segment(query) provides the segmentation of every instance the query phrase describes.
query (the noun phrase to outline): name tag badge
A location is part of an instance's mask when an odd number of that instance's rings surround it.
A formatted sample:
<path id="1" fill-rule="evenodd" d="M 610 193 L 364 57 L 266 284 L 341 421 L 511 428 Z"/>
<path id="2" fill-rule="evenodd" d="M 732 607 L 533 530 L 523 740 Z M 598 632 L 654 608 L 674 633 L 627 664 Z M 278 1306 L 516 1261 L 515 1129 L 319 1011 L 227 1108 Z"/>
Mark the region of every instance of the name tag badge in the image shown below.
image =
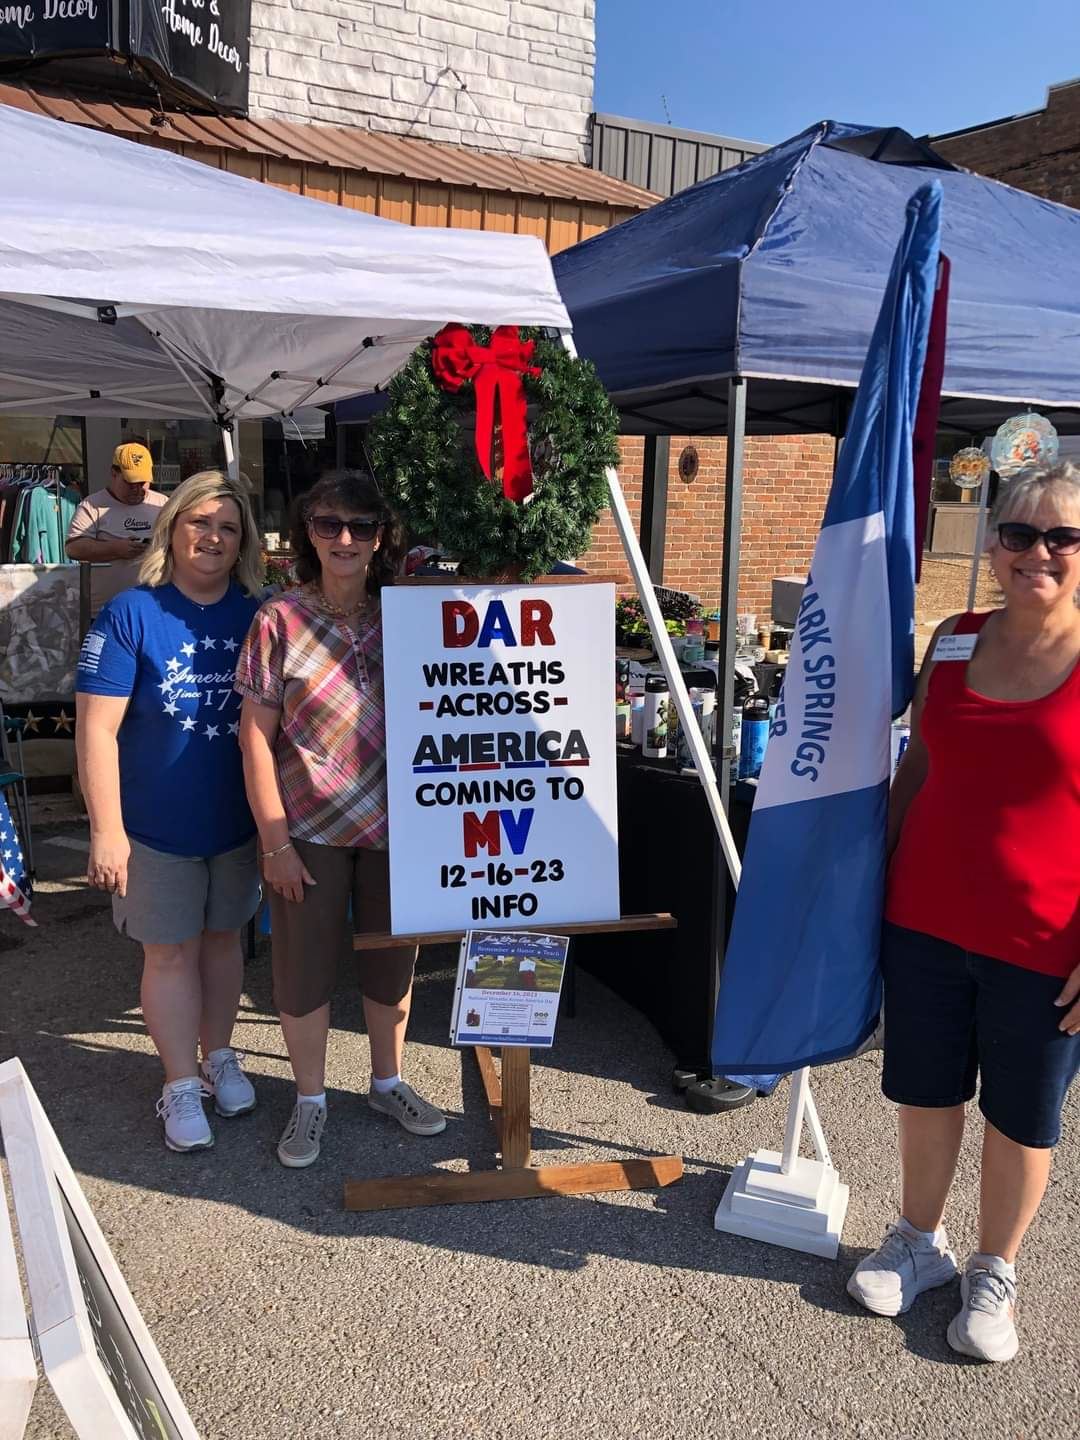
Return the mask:
<path id="1" fill-rule="evenodd" d="M 942 635 L 937 641 L 931 658 L 933 662 L 952 661 L 968 661 L 972 656 L 979 636 L 973 633 Z"/>

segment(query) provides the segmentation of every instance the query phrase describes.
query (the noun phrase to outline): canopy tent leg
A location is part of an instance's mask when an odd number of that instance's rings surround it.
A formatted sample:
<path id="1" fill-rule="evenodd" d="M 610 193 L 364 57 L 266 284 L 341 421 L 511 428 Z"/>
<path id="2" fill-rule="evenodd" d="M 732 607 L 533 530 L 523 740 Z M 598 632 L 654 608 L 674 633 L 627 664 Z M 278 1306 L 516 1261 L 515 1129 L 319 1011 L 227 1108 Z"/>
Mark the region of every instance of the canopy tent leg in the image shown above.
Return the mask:
<path id="1" fill-rule="evenodd" d="M 662 584 L 664 577 L 670 436 L 647 436 L 644 445 L 640 532 L 642 546 L 651 579 L 656 584 Z"/>
<path id="2" fill-rule="evenodd" d="M 969 612 L 975 608 L 982 555 L 985 544 L 988 521 L 988 506 L 991 472 L 989 468 L 983 478 L 980 489 L 979 505 L 980 509 L 971 568 L 966 608 Z"/>
<path id="3" fill-rule="evenodd" d="M 222 424 L 221 429 L 222 441 L 225 455 L 227 471 L 230 480 L 237 483 L 239 479 L 239 459 L 238 448 L 234 440 L 234 435 L 232 427 Z"/>
<path id="4" fill-rule="evenodd" d="M 720 640 L 720 689 L 717 699 L 718 753 L 721 757 L 721 793 L 726 811 L 730 805 L 730 767 L 723 763 L 723 756 L 731 742 L 733 722 L 740 548 L 747 398 L 747 380 L 734 376 L 728 383 L 727 434 L 725 465 L 725 485 Z"/>

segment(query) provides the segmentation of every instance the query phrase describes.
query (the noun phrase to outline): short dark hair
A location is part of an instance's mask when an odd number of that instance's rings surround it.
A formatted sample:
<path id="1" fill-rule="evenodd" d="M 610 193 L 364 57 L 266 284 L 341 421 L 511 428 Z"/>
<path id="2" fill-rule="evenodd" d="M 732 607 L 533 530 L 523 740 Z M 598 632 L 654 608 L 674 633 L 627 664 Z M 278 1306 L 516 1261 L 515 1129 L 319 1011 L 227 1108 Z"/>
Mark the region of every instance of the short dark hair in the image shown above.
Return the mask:
<path id="1" fill-rule="evenodd" d="M 367 584 L 368 593 L 376 596 L 384 585 L 392 584 L 400 571 L 406 551 L 406 535 L 403 523 L 385 497 L 373 475 L 357 469 L 337 469 L 324 474 L 312 487 L 294 502 L 290 531 L 290 540 L 296 574 L 305 583 L 317 581 L 321 574 L 321 565 L 307 529 L 308 518 L 319 507 L 332 504 L 349 511 L 368 511 L 380 520 L 381 543 L 369 566 Z"/>

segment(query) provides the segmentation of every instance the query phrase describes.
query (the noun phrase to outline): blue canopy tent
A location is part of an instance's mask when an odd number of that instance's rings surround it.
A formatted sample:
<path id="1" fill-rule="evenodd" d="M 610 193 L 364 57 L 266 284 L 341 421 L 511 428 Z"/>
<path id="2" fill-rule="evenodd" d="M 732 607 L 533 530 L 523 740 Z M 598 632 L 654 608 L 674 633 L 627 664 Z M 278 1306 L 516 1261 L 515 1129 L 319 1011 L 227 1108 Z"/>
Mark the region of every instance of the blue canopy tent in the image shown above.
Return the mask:
<path id="1" fill-rule="evenodd" d="M 726 171 L 555 257 L 556 279 L 573 321 L 577 349 L 595 362 L 623 417 L 625 433 L 707 434 L 726 431 L 729 379 L 750 380 L 746 431 L 751 434 L 836 433 L 838 405 L 856 387 L 908 200 L 931 177 L 943 185 L 943 250 L 953 261 L 942 426 L 982 436 L 1019 408 L 1033 406 L 1050 415 L 1061 432 L 1080 431 L 1080 213 L 959 169 L 904 132 L 823 122 L 733 170 Z"/>

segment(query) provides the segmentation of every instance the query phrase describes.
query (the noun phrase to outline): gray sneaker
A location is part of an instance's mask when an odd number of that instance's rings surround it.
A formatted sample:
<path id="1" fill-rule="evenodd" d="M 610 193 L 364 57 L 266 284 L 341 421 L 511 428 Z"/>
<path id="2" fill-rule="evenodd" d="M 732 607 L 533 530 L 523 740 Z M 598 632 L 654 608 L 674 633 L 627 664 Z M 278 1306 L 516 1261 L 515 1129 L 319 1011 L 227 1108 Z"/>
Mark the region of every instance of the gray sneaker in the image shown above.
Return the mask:
<path id="1" fill-rule="evenodd" d="M 163 1121 L 165 1145 L 172 1151 L 181 1153 L 210 1148 L 214 1143 L 214 1135 L 206 1119 L 203 1105 L 204 1093 L 201 1081 L 198 1077 L 186 1077 L 165 1084 L 156 1106 L 156 1114 Z"/>
<path id="2" fill-rule="evenodd" d="M 245 1054 L 228 1046 L 211 1053 L 201 1066 L 201 1073 L 205 1091 L 214 1098 L 216 1114 L 223 1117 L 230 1117 L 248 1113 L 255 1108 L 256 1100 L 254 1088 L 240 1066 Z"/>
<path id="3" fill-rule="evenodd" d="M 321 1137 L 326 1121 L 326 1107 L 313 1101 L 297 1101 L 277 1147 L 278 1158 L 283 1165 L 289 1168 L 304 1168 L 314 1163 L 319 1156 Z"/>
<path id="4" fill-rule="evenodd" d="M 942 1230 L 940 1246 L 928 1242 L 902 1219 L 897 1224 L 890 1226 L 883 1244 L 859 1263 L 847 1282 L 847 1291 L 856 1301 L 875 1314 L 892 1317 L 907 1312 L 921 1292 L 948 1283 L 956 1277 L 958 1270 L 954 1254 L 947 1246 L 947 1238 Z"/>
<path id="5" fill-rule="evenodd" d="M 401 1082 L 387 1093 L 381 1094 L 373 1089 L 369 1092 L 368 1103 L 372 1109 L 396 1119 L 403 1128 L 413 1134 L 427 1136 L 438 1134 L 446 1128 L 446 1117 L 439 1109 L 422 1098 L 407 1083 Z"/>
<path id="6" fill-rule="evenodd" d="M 1016 1290 L 1015 1268 L 999 1257 L 987 1254 L 976 1254 L 971 1259 L 961 1280 L 962 1308 L 949 1325 L 947 1335 L 949 1345 L 958 1352 L 986 1362 L 1009 1362 L 1018 1353 L 1019 1343 L 1014 1321 Z"/>

